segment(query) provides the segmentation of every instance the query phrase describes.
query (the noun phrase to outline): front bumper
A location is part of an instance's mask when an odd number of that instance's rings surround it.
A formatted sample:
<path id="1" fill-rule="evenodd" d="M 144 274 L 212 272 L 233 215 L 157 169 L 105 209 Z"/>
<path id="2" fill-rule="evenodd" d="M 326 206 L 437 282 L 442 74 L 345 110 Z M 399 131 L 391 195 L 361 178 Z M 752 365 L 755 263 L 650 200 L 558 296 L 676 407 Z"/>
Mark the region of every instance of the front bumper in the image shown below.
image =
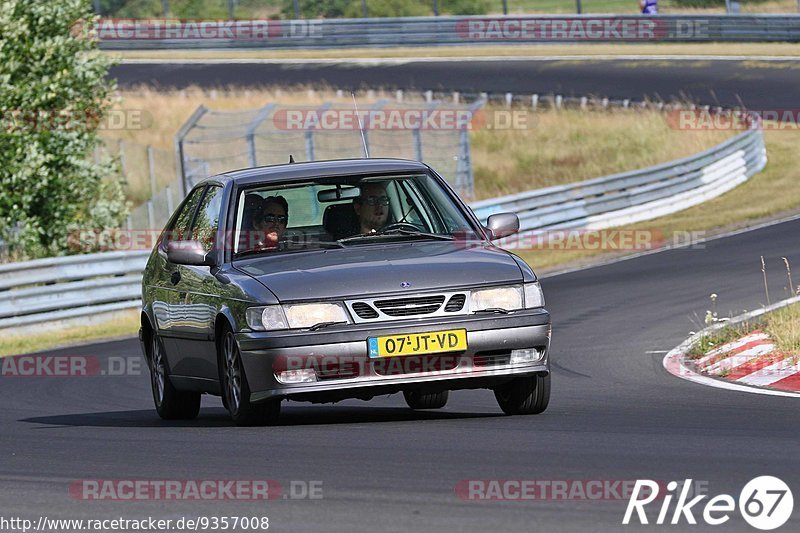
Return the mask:
<path id="1" fill-rule="evenodd" d="M 256 402 L 274 398 L 288 398 L 318 402 L 335 401 L 346 398 L 364 398 L 416 388 L 423 388 L 430 391 L 493 387 L 516 377 L 549 373 L 550 316 L 544 309 L 518 311 L 504 315 L 473 315 L 421 320 L 330 327 L 316 332 L 306 331 L 254 332 L 237 334 L 245 372 L 251 392 L 251 401 Z M 372 359 L 368 356 L 367 337 L 433 332 L 446 329 L 466 329 L 468 350 L 456 353 Z M 288 384 L 280 382 L 276 376 L 282 369 L 312 367 L 326 369 L 324 380 L 319 373 L 317 382 Z M 513 349 L 539 348 L 545 355 L 535 363 L 510 365 L 504 355 Z M 344 373 L 331 370 L 346 368 Z"/>

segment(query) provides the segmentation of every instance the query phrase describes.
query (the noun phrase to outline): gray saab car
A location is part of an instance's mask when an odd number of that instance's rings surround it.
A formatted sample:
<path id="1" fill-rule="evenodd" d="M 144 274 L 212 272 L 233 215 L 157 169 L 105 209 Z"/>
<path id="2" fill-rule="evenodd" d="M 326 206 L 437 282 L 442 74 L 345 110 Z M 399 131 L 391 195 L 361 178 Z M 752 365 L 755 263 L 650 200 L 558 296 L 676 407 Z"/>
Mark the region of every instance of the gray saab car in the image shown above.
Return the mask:
<path id="1" fill-rule="evenodd" d="M 519 219 L 509 212 L 490 216 L 484 226 L 438 174 L 420 162 L 383 159 L 361 159 L 288 164 L 236 171 L 210 178 L 194 187 L 170 219 L 148 261 L 143 279 L 140 339 L 151 374 L 152 391 L 158 414 L 165 419 L 190 419 L 198 416 L 201 394 L 219 395 L 237 425 L 276 423 L 283 399 L 321 403 L 402 392 L 410 409 L 443 408 L 450 390 L 484 388 L 493 390 L 500 407 L 507 414 L 538 414 L 547 408 L 550 391 L 550 319 L 536 275 L 524 261 L 490 242 L 518 231 Z"/>

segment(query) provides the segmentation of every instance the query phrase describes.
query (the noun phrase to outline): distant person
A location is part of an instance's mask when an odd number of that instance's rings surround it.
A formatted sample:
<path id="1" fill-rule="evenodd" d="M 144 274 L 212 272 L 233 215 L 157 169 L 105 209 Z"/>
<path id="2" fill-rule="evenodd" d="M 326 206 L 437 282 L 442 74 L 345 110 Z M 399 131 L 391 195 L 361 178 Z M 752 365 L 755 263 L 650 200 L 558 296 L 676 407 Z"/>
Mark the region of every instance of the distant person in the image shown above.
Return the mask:
<path id="1" fill-rule="evenodd" d="M 640 0 L 639 5 L 640 3 L 641 12 L 642 14 L 653 15 L 657 15 L 658 11 L 657 0 Z"/>
<path id="2" fill-rule="evenodd" d="M 354 199 L 353 206 L 357 216 L 360 227 L 360 234 L 367 234 L 376 232 L 383 228 L 388 218 L 388 213 L 389 199 L 386 193 L 386 184 L 377 182 L 370 182 L 360 185 L 360 196 Z"/>

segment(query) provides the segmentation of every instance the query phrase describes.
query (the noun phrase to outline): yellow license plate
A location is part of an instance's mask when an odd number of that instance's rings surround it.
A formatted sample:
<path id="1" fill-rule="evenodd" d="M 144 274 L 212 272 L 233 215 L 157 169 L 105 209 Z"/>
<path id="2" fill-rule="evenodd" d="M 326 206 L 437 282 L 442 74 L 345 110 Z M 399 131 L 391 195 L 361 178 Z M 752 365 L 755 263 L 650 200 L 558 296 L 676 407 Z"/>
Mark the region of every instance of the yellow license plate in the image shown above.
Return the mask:
<path id="1" fill-rule="evenodd" d="M 368 338 L 369 357 L 373 358 L 442 353 L 467 350 L 467 337 L 466 330 L 460 329 L 424 333 L 375 337 Z"/>

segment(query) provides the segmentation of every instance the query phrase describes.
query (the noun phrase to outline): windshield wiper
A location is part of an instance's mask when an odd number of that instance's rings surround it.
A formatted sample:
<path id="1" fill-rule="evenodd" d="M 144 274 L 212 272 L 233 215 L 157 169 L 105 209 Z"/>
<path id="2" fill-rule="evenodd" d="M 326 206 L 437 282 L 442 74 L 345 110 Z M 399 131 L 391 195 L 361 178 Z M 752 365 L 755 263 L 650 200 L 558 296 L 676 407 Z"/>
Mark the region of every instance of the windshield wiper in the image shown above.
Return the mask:
<path id="1" fill-rule="evenodd" d="M 327 322 L 322 322 L 315 324 L 308 329 L 314 331 L 325 328 L 330 326 L 347 324 L 347 321 L 331 321 Z"/>
<path id="2" fill-rule="evenodd" d="M 451 241 L 455 239 L 453 236 L 417 231 L 396 228 L 385 231 L 381 231 L 373 233 L 352 236 L 340 239 L 337 242 L 341 243 L 354 242 L 359 240 L 377 238 L 375 237 L 407 237 L 430 238 L 440 240 Z"/>

